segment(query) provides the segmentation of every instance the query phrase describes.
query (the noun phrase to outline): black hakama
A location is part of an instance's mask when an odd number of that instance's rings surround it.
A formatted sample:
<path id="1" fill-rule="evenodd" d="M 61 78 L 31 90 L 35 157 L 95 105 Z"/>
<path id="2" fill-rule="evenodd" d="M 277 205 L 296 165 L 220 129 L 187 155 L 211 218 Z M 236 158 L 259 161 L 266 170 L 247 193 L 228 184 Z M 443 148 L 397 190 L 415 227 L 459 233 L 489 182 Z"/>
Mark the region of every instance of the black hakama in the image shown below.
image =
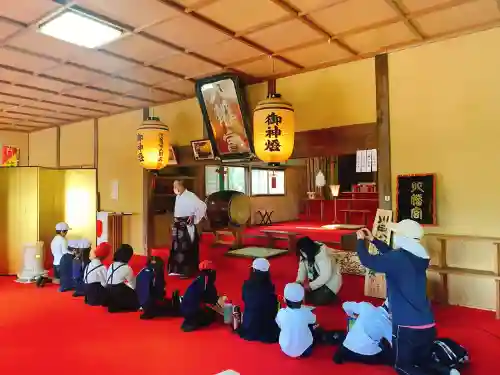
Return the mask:
<path id="1" fill-rule="evenodd" d="M 108 311 L 112 313 L 117 312 L 136 312 L 139 308 L 139 304 L 137 296 L 135 290 L 131 288 L 124 283 L 113 285 L 108 285 L 107 287 L 108 301 L 107 305 Z"/>
<path id="2" fill-rule="evenodd" d="M 172 243 L 168 266 L 168 272 L 182 275 L 187 277 L 191 277 L 197 273 L 199 261 L 199 236 L 196 229 L 194 231 L 194 237 L 192 240 L 188 229 L 188 217 L 175 217 L 172 230 Z"/>
<path id="3" fill-rule="evenodd" d="M 85 284 L 85 303 L 91 306 L 107 306 L 107 289 L 99 282 L 94 282 L 96 283 Z"/>

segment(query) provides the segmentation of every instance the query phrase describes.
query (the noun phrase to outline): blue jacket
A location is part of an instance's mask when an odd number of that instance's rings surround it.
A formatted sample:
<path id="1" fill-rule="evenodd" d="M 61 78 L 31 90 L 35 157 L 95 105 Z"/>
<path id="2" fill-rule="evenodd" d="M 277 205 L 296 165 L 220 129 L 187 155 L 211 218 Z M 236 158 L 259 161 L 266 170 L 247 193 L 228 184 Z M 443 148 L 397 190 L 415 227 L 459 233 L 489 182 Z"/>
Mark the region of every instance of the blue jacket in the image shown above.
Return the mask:
<path id="1" fill-rule="evenodd" d="M 75 289 L 75 284 L 73 276 L 73 263 L 74 257 L 72 253 L 67 253 L 62 256 L 60 263 L 60 286 L 59 290 L 63 292 L 63 291 L 67 291 Z"/>
<path id="2" fill-rule="evenodd" d="M 378 240 L 372 241 L 380 253 L 376 255 L 371 255 L 366 247 L 364 240 L 357 240 L 357 252 L 361 263 L 367 268 L 380 273 L 385 273 L 387 285 L 387 293 L 394 326 L 421 326 L 435 323 L 430 304 L 427 298 L 427 278 L 426 271 L 430 263 L 429 259 L 419 257 L 403 249 L 392 251 L 392 248 L 383 242 Z"/>
<path id="3" fill-rule="evenodd" d="M 162 300 L 165 295 L 165 287 L 166 285 L 163 270 L 159 271 L 157 275 L 153 266 L 147 266 L 141 270 L 137 276 L 136 281 L 136 290 L 139 301 L 140 306 L 145 307 L 149 303 L 155 301 Z"/>
<path id="4" fill-rule="evenodd" d="M 186 290 L 181 302 L 181 313 L 183 317 L 190 317 L 195 315 L 199 310 L 203 308 L 205 304 L 215 305 L 218 300 L 218 294 L 214 283 L 208 280 L 205 276 L 201 275 L 196 278 L 189 286 Z"/>
<path id="5" fill-rule="evenodd" d="M 278 309 L 278 303 L 274 285 L 272 283 L 260 284 L 253 283 L 248 280 L 243 284 L 242 295 L 245 306 L 244 317 L 240 331 L 240 336 L 244 339 L 251 341 L 259 341 L 269 343 L 273 343 L 278 341 L 279 333 L 279 329 L 275 320 Z"/>

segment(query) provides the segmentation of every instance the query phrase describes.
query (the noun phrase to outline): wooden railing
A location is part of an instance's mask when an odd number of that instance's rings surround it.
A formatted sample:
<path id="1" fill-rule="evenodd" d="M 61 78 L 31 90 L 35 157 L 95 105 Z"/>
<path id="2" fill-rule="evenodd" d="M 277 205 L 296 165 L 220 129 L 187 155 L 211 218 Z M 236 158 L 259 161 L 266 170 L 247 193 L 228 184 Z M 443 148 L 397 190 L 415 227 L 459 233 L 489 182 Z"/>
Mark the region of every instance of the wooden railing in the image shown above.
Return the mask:
<path id="1" fill-rule="evenodd" d="M 427 236 L 436 238 L 440 244 L 438 253 L 437 264 L 430 267 L 428 271 L 435 272 L 439 275 L 441 292 L 438 297 L 440 302 L 444 304 L 448 304 L 448 275 L 456 275 L 485 278 L 489 279 L 496 282 L 495 296 L 496 302 L 496 318 L 500 320 L 500 238 L 490 237 L 452 235 L 430 234 Z M 448 266 L 447 259 L 448 240 L 468 242 L 491 242 L 496 251 L 496 259 L 494 271 L 488 271 L 473 269 L 454 267 Z"/>

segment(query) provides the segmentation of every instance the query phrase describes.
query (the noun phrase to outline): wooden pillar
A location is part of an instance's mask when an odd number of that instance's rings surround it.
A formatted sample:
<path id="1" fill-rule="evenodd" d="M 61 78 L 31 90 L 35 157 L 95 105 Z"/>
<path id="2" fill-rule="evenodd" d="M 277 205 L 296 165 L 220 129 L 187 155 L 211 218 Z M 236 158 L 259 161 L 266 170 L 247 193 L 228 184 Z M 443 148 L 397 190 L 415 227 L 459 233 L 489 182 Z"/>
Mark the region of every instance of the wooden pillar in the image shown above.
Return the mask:
<path id="1" fill-rule="evenodd" d="M 60 130 L 61 130 L 59 126 L 57 126 L 56 129 L 56 168 L 60 168 Z"/>
<path id="2" fill-rule="evenodd" d="M 379 208 L 392 210 L 391 168 L 390 155 L 390 122 L 389 89 L 389 77 L 388 54 L 383 54 L 375 57 L 376 94 L 377 122 L 378 154 L 378 176 L 377 183 L 379 202 Z"/>
<path id="3" fill-rule="evenodd" d="M 155 216 L 153 206 L 154 208 L 154 177 L 152 173 L 144 169 L 143 174 L 143 244 L 145 253 L 149 258 L 151 255 L 151 251 L 154 245 L 154 239 L 155 231 L 154 224 Z M 149 116 L 149 108 L 143 108 L 143 120 L 146 120 Z"/>

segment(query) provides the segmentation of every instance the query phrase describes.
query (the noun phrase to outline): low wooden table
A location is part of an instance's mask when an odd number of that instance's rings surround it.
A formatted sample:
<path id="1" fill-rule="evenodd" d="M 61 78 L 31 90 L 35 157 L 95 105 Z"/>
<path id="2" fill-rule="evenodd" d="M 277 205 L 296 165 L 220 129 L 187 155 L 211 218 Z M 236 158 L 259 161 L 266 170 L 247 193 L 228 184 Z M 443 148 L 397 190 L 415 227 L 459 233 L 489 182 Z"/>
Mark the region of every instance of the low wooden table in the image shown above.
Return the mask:
<path id="1" fill-rule="evenodd" d="M 364 226 L 365 225 L 366 227 L 367 223 L 367 214 L 368 214 L 372 211 L 361 209 L 363 210 L 349 209 L 342 209 L 344 210 L 339 210 L 339 212 L 344 212 L 345 223 L 350 224 L 351 214 L 352 213 L 358 213 L 362 214 Z"/>
<path id="2" fill-rule="evenodd" d="M 267 239 L 267 248 L 274 248 L 274 244 L 275 240 L 288 240 L 288 250 L 296 254 L 297 248 L 297 233 L 293 232 L 286 231 L 280 230 L 274 230 L 268 229 L 270 230 L 261 230 L 261 232 L 265 234 Z"/>

